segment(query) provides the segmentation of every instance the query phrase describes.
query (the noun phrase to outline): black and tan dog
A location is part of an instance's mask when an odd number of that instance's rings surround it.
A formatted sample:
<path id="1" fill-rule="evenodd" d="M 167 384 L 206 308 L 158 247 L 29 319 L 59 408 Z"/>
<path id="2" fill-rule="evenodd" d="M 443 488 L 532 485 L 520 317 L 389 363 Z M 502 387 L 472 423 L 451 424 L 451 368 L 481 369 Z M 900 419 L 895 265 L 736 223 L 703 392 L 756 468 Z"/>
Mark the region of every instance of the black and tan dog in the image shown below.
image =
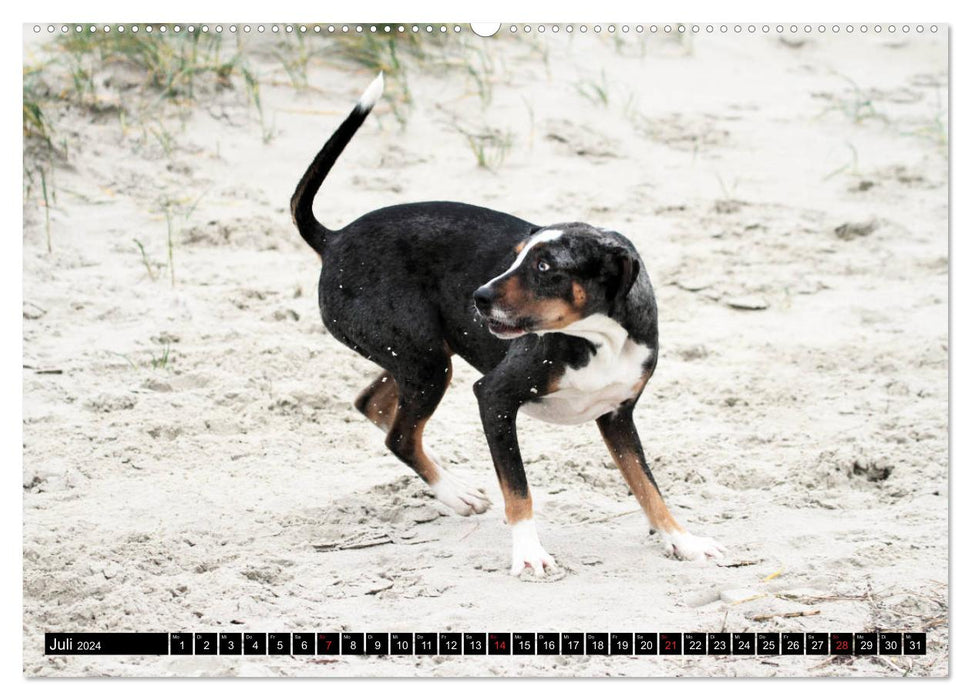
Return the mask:
<path id="1" fill-rule="evenodd" d="M 490 504 L 485 494 L 448 473 L 423 445 L 423 430 L 449 385 L 452 354 L 458 354 L 485 375 L 473 386 L 513 534 L 512 574 L 529 567 L 540 577 L 556 564 L 540 543 L 533 520 L 532 503 L 518 444 L 516 422 L 518 411 L 551 422 L 571 425 L 595 419 L 614 460 L 669 553 L 688 560 L 722 556 L 723 550 L 714 540 L 690 535 L 669 513 L 645 459 L 633 418 L 633 408 L 656 367 L 658 346 L 657 313 L 652 286 L 633 245 L 620 234 L 575 222 L 540 227 L 504 213 L 460 203 L 428 202 L 394 206 L 370 212 L 340 230 L 329 230 L 314 217 L 311 205 L 325 177 L 382 92 L 384 80 L 379 76 L 311 163 L 291 199 L 292 216 L 302 236 L 322 258 L 318 298 L 324 324 L 334 337 L 385 370 L 358 397 L 354 405 L 386 433 L 386 446 L 421 477 L 439 499 L 463 516 L 485 511 Z"/>

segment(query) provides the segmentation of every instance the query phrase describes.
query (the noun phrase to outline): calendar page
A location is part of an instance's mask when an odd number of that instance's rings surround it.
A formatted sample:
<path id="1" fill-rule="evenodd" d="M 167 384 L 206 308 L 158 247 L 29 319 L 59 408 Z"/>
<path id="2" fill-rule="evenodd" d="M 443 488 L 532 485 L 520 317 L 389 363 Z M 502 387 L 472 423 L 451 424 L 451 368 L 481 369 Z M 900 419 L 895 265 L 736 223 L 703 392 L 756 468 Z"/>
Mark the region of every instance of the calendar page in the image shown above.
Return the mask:
<path id="1" fill-rule="evenodd" d="M 25 676 L 773 677 L 939 677 L 948 675 L 949 26 L 942 23 L 604 23 L 29 23 L 23 26 L 23 668 Z"/>

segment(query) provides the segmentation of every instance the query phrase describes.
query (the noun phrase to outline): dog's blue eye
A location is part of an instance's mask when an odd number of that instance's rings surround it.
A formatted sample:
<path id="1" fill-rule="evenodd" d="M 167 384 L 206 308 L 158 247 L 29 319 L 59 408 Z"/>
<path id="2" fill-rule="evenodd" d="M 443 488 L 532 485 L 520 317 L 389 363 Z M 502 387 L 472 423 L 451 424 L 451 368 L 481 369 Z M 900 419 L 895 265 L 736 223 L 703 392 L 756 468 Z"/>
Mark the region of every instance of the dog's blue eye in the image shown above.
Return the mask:
<path id="1" fill-rule="evenodd" d="M 544 261 L 539 261 L 537 265 L 537 270 L 540 272 L 546 272 L 550 269 L 550 265 Z"/>

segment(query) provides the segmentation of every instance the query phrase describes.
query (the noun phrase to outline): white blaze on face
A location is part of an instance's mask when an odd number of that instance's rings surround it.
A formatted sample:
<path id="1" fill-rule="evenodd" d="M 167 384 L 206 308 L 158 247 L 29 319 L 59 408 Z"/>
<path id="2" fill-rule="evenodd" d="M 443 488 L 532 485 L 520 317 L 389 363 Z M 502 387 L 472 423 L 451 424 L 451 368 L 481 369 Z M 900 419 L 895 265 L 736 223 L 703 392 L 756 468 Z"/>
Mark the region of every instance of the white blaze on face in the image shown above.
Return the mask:
<path id="1" fill-rule="evenodd" d="M 533 236 L 522 249 L 510 267 L 505 271 L 488 282 L 485 286 L 491 285 L 499 279 L 509 274 L 517 269 L 522 265 L 531 249 L 538 244 L 551 242 L 556 240 L 562 235 L 562 231 L 557 229 L 550 229 L 541 232 Z"/>

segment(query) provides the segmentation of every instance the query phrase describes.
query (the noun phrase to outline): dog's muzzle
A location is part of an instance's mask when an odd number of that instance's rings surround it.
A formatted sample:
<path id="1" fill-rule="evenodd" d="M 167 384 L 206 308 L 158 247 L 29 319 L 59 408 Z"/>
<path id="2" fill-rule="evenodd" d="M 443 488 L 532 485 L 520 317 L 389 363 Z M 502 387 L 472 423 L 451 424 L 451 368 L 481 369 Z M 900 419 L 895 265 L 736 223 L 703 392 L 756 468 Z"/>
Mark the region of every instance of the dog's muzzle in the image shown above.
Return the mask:
<path id="1" fill-rule="evenodd" d="M 494 290 L 488 285 L 483 285 L 476 290 L 473 294 L 473 301 L 477 310 L 484 316 L 488 316 L 492 308 L 496 295 Z"/>
<path id="2" fill-rule="evenodd" d="M 473 296 L 473 302 L 478 312 L 486 322 L 490 332 L 497 337 L 505 339 L 511 339 L 525 334 L 527 330 L 523 321 L 512 318 L 500 308 L 495 305 L 496 294 L 493 288 L 487 284 L 476 290 Z"/>

